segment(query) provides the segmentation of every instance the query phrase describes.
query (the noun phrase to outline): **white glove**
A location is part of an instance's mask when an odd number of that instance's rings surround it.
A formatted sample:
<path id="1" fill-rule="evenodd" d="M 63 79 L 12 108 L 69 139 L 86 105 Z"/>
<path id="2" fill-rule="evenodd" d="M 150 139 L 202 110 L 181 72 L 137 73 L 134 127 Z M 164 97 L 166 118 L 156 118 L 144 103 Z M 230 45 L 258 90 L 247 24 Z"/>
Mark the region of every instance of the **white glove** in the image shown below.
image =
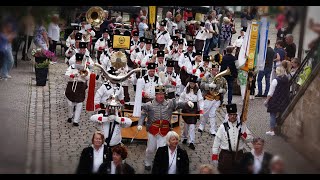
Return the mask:
<path id="1" fill-rule="evenodd" d="M 194 103 L 190 101 L 187 102 L 187 103 L 190 108 L 193 108 L 194 107 Z"/>
<path id="2" fill-rule="evenodd" d="M 220 88 L 219 91 L 219 93 L 224 93 L 224 89 Z"/>
<path id="3" fill-rule="evenodd" d="M 142 130 L 142 126 L 140 125 L 138 125 L 137 128 L 138 131 L 141 131 Z"/>
<path id="4" fill-rule="evenodd" d="M 208 85 L 210 86 L 208 87 L 212 88 L 216 88 L 216 84 L 212 83 Z"/>

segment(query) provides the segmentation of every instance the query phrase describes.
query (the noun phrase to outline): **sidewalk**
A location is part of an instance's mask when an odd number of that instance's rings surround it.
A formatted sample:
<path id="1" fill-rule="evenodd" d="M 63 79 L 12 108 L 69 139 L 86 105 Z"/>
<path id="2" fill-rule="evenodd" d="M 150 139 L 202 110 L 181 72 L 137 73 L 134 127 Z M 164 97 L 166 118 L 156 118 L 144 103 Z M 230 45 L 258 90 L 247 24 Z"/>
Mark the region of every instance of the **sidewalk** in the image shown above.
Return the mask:
<path id="1" fill-rule="evenodd" d="M 13 67 L 10 73 L 13 79 L 4 80 L 0 80 L 0 118 L 1 122 L 0 131 L 0 142 L 1 146 L 0 151 L 0 174 L 5 173 L 25 173 L 26 156 L 27 148 L 28 121 L 29 109 L 31 90 L 31 77 L 35 76 L 32 70 L 32 66 L 31 62 L 19 61 L 18 64 L 18 68 Z"/>

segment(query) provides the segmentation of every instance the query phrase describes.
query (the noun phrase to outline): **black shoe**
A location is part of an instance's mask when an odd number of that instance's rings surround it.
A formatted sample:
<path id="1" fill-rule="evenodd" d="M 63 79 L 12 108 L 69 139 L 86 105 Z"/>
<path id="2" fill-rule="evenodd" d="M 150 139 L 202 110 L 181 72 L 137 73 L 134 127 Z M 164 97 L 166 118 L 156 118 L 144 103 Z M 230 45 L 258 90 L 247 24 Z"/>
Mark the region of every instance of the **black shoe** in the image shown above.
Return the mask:
<path id="1" fill-rule="evenodd" d="M 184 139 L 182 142 L 182 144 L 186 144 L 187 143 L 187 139 Z"/>
<path id="2" fill-rule="evenodd" d="M 79 126 L 79 124 L 74 122 L 73 125 L 74 126 Z"/>
<path id="3" fill-rule="evenodd" d="M 67 122 L 70 123 L 72 122 L 72 118 L 68 118 Z"/>
<path id="4" fill-rule="evenodd" d="M 254 97 L 263 97 L 265 96 L 259 94 Z"/>
<path id="5" fill-rule="evenodd" d="M 198 132 L 202 133 L 203 131 L 204 130 L 198 129 Z"/>
<path id="6" fill-rule="evenodd" d="M 262 97 L 267 97 L 267 95 L 262 95 Z"/>
<path id="7" fill-rule="evenodd" d="M 195 147 L 193 143 L 190 143 L 188 147 L 193 150 L 195 150 Z"/>
<path id="8" fill-rule="evenodd" d="M 211 134 L 211 136 L 215 137 L 217 135 L 215 134 Z"/>
<path id="9" fill-rule="evenodd" d="M 151 170 L 151 166 L 145 166 L 145 170 L 150 171 Z"/>

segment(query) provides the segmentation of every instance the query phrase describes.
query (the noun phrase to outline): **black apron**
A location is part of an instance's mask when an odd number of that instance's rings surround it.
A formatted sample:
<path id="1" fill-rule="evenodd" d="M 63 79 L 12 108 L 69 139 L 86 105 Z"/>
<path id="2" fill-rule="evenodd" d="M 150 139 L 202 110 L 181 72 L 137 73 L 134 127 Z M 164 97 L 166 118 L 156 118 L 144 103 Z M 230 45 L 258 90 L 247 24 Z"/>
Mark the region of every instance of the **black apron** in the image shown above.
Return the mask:
<path id="1" fill-rule="evenodd" d="M 73 82 L 68 82 L 67 87 L 65 93 L 66 97 L 72 102 L 79 103 L 84 101 L 85 99 L 85 91 L 87 88 L 87 84 L 83 82 L 77 82 L 77 84 L 75 92 L 72 91 L 72 88 Z M 76 83 L 75 81 L 74 83 Z"/>
<path id="2" fill-rule="evenodd" d="M 194 107 L 192 108 L 188 106 L 182 110 L 182 113 L 196 114 L 198 113 L 198 109 L 197 102 L 192 102 L 194 103 Z M 196 124 L 197 122 L 198 116 L 182 116 L 183 120 L 188 124 Z"/>

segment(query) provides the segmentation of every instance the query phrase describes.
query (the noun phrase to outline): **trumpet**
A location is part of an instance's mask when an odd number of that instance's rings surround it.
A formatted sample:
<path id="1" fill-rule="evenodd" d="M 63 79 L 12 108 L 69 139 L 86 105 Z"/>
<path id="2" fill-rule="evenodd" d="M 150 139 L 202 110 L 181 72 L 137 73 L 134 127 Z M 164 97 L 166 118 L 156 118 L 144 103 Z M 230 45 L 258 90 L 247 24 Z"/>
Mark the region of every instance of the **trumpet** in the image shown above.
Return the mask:
<path id="1" fill-rule="evenodd" d="M 89 74 L 88 69 L 87 71 L 87 66 L 88 56 L 86 56 L 85 64 L 84 65 L 84 69 L 80 70 L 79 71 L 80 76 L 85 77 Z"/>

